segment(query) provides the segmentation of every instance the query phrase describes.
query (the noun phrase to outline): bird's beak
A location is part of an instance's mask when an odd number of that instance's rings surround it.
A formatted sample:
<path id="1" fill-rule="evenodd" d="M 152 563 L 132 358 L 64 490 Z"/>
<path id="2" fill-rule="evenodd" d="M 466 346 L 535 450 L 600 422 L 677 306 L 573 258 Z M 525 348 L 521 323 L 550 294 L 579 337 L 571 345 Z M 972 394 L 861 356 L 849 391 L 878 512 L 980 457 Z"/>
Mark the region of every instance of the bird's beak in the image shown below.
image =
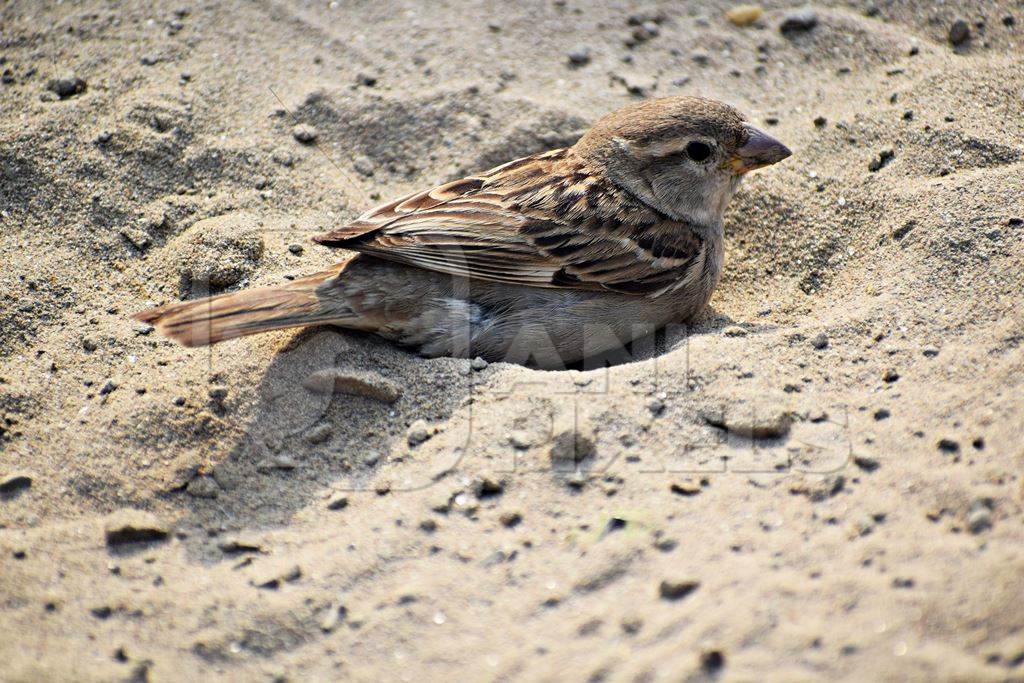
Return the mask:
<path id="1" fill-rule="evenodd" d="M 784 144 L 755 127 L 748 124 L 743 124 L 750 136 L 748 141 L 736 151 L 729 163 L 737 174 L 743 174 L 755 169 L 774 164 L 790 156 L 791 152 Z"/>

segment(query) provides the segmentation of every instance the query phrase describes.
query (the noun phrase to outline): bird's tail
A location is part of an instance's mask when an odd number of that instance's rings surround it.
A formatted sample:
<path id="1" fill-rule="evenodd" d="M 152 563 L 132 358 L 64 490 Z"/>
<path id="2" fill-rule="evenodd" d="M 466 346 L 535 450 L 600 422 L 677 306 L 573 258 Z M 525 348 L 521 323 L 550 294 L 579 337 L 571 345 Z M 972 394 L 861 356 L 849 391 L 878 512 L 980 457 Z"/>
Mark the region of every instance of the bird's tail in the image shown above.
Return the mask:
<path id="1" fill-rule="evenodd" d="M 324 323 L 338 322 L 347 317 L 339 308 L 337 300 L 326 295 L 330 282 L 339 274 L 336 269 L 292 281 L 282 286 L 253 289 L 196 300 L 170 304 L 138 313 L 134 317 L 139 321 L 151 324 L 162 334 L 187 347 L 205 346 L 226 340 L 273 330 Z"/>

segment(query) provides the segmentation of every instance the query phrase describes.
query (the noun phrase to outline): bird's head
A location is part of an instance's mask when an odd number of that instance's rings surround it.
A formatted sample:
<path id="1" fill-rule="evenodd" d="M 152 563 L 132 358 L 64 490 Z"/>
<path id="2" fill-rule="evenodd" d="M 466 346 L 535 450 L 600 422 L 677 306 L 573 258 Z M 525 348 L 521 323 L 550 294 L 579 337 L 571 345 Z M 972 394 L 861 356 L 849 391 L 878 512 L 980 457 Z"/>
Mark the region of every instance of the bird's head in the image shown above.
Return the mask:
<path id="1" fill-rule="evenodd" d="M 581 138 L 574 148 L 579 155 L 603 168 L 612 180 L 654 208 L 672 217 L 710 226 L 719 225 L 726 206 L 742 176 L 751 170 L 781 161 L 792 154 L 785 145 L 746 122 L 738 110 L 719 102 L 703 98 L 678 96 L 652 99 L 621 109 L 602 118 Z"/>

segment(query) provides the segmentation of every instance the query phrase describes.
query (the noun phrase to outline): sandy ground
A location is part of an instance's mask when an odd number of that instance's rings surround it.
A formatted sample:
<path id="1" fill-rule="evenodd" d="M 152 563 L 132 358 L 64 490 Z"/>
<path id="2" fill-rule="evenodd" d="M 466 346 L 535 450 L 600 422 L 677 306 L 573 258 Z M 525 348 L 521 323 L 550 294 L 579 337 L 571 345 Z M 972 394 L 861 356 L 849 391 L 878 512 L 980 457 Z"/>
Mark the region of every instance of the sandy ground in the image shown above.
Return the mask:
<path id="1" fill-rule="evenodd" d="M 733 27 L 721 2 L 321 2 L 43 3 L 24 0 L 0 6 L 0 678 L 5 681 L 220 680 L 1024 680 L 1024 373 L 1024 7 L 1015 2 L 831 2 L 816 5 L 817 26 L 784 34 L 777 27 L 794 8 L 772 1 L 755 26 Z M 749 177 L 728 212 L 726 274 L 706 317 L 695 328 L 673 330 L 609 370 L 550 372 L 448 359 L 424 360 L 369 337 L 323 329 L 278 333 L 190 352 L 163 341 L 128 316 L 148 305 L 315 272 L 340 257 L 305 240 L 383 199 L 572 141 L 599 115 L 643 96 L 696 92 L 731 102 L 794 149 L 792 159 Z M 954 48 L 947 35 L 958 17 L 967 21 L 971 39 Z M 310 145 L 292 136 L 299 121 L 316 129 Z"/>

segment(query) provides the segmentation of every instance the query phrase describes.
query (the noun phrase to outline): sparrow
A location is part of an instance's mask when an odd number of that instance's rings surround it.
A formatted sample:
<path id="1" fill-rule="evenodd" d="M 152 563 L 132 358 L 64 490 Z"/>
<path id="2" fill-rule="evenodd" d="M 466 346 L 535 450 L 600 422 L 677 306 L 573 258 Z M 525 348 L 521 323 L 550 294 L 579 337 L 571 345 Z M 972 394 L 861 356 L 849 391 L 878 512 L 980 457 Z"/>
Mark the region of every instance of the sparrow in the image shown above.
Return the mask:
<path id="1" fill-rule="evenodd" d="M 170 304 L 139 313 L 136 318 L 183 345 L 195 347 L 272 330 L 313 325 L 329 325 L 370 332 L 429 356 L 476 357 L 555 369 L 620 352 L 629 343 L 669 324 L 690 321 L 706 306 L 720 278 L 724 253 L 723 213 L 745 173 L 786 159 L 792 153 L 785 145 L 750 124 L 735 108 L 710 99 L 678 96 L 645 100 L 604 116 L 572 146 L 518 159 L 484 172 L 402 197 L 367 211 L 352 222 L 314 238 L 316 243 L 358 254 L 331 269 L 283 284 Z"/>

